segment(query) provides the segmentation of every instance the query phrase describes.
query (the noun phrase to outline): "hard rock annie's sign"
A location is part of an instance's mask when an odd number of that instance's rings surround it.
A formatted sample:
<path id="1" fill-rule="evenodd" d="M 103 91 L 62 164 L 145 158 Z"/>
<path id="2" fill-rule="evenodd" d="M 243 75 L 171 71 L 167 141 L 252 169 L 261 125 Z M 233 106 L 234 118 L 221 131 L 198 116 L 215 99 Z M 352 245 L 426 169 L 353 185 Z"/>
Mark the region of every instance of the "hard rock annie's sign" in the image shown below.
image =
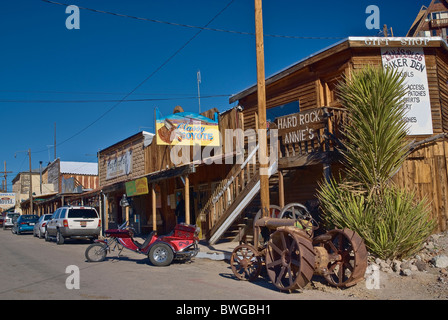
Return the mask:
<path id="1" fill-rule="evenodd" d="M 299 143 L 300 142 L 310 141 L 318 138 L 318 130 L 325 127 L 325 121 L 323 112 L 323 108 L 316 108 L 284 116 L 276 119 L 278 134 L 281 137 L 283 144 Z"/>
<path id="2" fill-rule="evenodd" d="M 426 135 L 433 134 L 431 111 L 426 64 L 423 48 L 405 48 L 381 48 L 383 68 L 390 68 L 397 71 L 406 78 L 405 81 L 408 91 L 404 100 L 405 104 L 406 114 L 404 120 L 408 125 L 408 135 Z"/>

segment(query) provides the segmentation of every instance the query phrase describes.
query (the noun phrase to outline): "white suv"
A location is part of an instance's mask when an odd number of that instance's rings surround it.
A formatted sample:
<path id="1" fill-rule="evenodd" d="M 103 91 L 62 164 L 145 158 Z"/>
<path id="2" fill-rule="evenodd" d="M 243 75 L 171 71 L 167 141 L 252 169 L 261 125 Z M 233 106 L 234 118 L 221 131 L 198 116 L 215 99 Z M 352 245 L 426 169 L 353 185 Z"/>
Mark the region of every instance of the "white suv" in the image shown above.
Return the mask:
<path id="1" fill-rule="evenodd" d="M 7 227 L 11 227 L 11 229 L 14 225 L 15 220 L 21 215 L 20 214 L 15 212 L 13 213 L 7 213 L 4 219 L 3 224 L 3 229 L 4 231 Z"/>
<path id="2" fill-rule="evenodd" d="M 46 226 L 45 235 L 45 240 L 50 241 L 52 237 L 56 237 L 57 244 L 63 244 L 66 238 L 73 238 L 84 237 L 94 239 L 99 237 L 101 226 L 101 220 L 95 208 L 82 206 L 65 206 L 57 209 L 53 214 Z"/>

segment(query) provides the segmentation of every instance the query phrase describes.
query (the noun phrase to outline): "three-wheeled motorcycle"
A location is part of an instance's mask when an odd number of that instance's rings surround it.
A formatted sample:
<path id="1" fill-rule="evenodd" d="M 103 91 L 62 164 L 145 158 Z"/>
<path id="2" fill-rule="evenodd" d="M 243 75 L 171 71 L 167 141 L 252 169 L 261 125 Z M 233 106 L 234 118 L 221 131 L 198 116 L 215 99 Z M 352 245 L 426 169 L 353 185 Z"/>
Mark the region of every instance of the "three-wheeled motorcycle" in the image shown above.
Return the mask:
<path id="1" fill-rule="evenodd" d="M 125 248 L 137 253 L 147 255 L 151 263 L 156 266 L 167 266 L 171 264 L 173 260 L 189 260 L 199 253 L 198 240 L 199 229 L 196 226 L 184 224 L 177 224 L 172 232 L 168 235 L 158 236 L 155 231 L 151 232 L 146 238 L 142 244 L 134 239 L 135 231 L 132 227 L 127 227 L 127 221 L 116 229 L 109 229 L 105 231 L 106 238 L 97 240 L 86 249 L 85 254 L 86 259 L 90 262 L 100 262 L 105 260 L 107 253 L 113 252 L 117 249 L 119 257 L 124 248 Z"/>

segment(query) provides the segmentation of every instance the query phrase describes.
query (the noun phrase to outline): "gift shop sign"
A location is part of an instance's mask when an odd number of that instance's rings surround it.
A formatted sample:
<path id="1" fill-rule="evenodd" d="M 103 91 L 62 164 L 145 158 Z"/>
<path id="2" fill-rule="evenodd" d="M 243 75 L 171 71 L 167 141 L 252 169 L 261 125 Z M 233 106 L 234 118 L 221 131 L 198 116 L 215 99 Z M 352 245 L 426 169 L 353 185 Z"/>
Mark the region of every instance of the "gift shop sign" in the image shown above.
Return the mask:
<path id="1" fill-rule="evenodd" d="M 425 58 L 423 48 L 405 48 L 381 48 L 382 58 L 382 63 L 384 68 L 390 68 L 399 72 L 402 76 L 406 78 L 404 82 L 408 90 L 404 99 L 406 112 L 404 120 L 408 125 L 408 135 L 428 135 L 433 134 L 430 99 Z"/>

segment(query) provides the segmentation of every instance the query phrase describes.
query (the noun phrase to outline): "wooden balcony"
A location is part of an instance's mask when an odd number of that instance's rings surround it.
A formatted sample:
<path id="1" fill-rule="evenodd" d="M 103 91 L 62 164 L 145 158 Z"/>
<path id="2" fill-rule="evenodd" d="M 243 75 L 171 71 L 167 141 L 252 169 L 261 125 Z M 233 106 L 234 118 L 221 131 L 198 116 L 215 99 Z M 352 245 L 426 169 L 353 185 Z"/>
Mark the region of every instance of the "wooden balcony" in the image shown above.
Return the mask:
<path id="1" fill-rule="evenodd" d="M 299 167 L 321 163 L 328 161 L 337 154 L 336 149 L 340 144 L 343 123 L 347 120 L 347 112 L 340 108 L 323 107 L 287 116 L 288 117 L 295 116 L 297 120 L 294 119 L 283 119 L 288 125 L 288 120 L 291 126 L 287 128 L 281 124 L 282 118 L 277 121 L 279 132 L 279 156 L 278 165 L 279 169 L 287 169 L 295 167 Z M 297 125 L 293 125 L 295 121 Z"/>
<path id="2" fill-rule="evenodd" d="M 431 20 L 430 24 L 431 28 L 437 28 L 448 27 L 448 19 L 446 18 L 444 19 L 435 19 Z"/>

